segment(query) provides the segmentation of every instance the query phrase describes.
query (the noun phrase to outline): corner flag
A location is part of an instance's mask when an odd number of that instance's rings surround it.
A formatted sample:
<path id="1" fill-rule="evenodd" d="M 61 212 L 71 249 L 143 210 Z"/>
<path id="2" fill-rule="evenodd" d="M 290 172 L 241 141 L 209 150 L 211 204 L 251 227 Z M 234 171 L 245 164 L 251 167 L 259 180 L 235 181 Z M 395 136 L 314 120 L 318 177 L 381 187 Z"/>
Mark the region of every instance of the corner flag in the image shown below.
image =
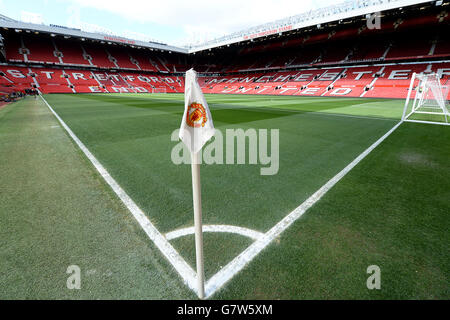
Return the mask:
<path id="1" fill-rule="evenodd" d="M 205 295 L 204 288 L 204 273 L 203 250 L 202 217 L 201 194 L 200 171 L 200 167 L 198 155 L 205 143 L 214 135 L 215 131 L 209 108 L 197 80 L 197 73 L 192 69 L 186 72 L 185 85 L 185 109 L 180 128 L 179 137 L 191 152 L 191 161 L 194 215 L 195 233 L 196 257 L 198 293 L 199 298 L 203 299 Z"/>
<path id="2" fill-rule="evenodd" d="M 206 101 L 198 83 L 197 74 L 193 69 L 186 72 L 185 83 L 185 108 L 180 130 L 179 137 L 192 153 L 196 153 L 201 150 L 205 143 L 213 136 L 215 131 L 212 118 Z"/>

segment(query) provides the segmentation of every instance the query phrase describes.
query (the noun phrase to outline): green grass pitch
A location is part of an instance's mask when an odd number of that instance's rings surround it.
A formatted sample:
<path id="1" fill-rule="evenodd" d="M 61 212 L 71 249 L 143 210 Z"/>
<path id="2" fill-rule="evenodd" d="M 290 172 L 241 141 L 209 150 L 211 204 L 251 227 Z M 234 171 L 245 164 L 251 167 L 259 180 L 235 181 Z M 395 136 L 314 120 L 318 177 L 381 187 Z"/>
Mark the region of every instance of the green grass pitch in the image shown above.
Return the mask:
<path id="1" fill-rule="evenodd" d="M 450 130 L 446 126 L 404 123 L 297 221 L 211 298 L 221 299 L 449 299 L 449 264 L 450 161 Z M 59 124 L 42 101 L 28 98 L 0 109 L 0 161 L 2 168 L 0 179 L 0 299 L 28 298 L 71 299 L 195 299 L 196 295 L 184 285 L 179 276 L 146 235 L 131 215 Z M 231 128 L 280 129 L 280 163 L 278 175 L 260 176 L 260 165 L 202 165 L 201 171 L 204 225 L 226 224 L 266 232 L 395 125 L 402 115 L 403 101 L 383 99 L 206 95 L 216 129 Z M 162 233 L 193 226 L 191 176 L 190 165 L 173 165 L 170 151 L 176 143 L 170 140 L 171 131 L 179 128 L 184 107 L 183 94 L 127 94 L 65 95 L 45 95 L 46 100 Z M 205 271 L 207 280 L 252 243 L 251 239 L 236 234 L 204 233 Z M 185 236 L 170 242 L 195 270 L 194 236 Z M 66 284 L 68 265 L 79 265 L 82 271 L 82 289 L 68 291 Z M 368 265 L 381 266 L 382 290 L 368 290 L 366 285 Z"/>

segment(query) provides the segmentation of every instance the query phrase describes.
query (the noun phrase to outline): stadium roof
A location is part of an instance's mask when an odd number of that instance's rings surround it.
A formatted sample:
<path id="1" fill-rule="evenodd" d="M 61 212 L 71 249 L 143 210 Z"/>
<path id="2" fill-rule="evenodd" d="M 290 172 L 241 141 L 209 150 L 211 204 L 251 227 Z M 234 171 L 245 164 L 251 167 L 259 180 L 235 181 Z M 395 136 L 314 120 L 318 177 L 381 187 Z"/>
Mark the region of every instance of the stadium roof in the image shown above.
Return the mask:
<path id="1" fill-rule="evenodd" d="M 365 16 L 372 13 L 401 8 L 423 3 L 436 2 L 431 0 L 352 0 L 331 6 L 309 11 L 304 13 L 254 27 L 199 44 L 195 45 L 190 45 L 185 48 L 173 46 L 157 42 L 147 42 L 103 33 L 89 32 L 78 29 L 55 25 L 36 24 L 18 21 L 2 15 L 0 15 L 0 27 L 19 31 L 48 33 L 53 36 L 59 35 L 83 39 L 92 39 L 107 43 L 118 43 L 133 46 L 180 53 L 193 53 L 241 42 L 288 32 L 308 27 L 355 17 L 360 16 Z"/>
<path id="2" fill-rule="evenodd" d="M 101 41 L 108 43 L 119 43 L 139 47 L 143 47 L 160 50 L 183 53 L 188 53 L 188 49 L 173 46 L 162 43 L 154 42 L 147 42 L 103 33 L 87 32 L 80 29 L 71 28 L 63 26 L 55 25 L 49 24 L 51 25 L 29 23 L 15 20 L 0 14 L 0 27 L 2 28 L 13 29 L 18 31 L 22 31 L 46 33 L 54 36 L 57 35 L 61 35 L 66 37 L 71 37 L 83 39 L 89 39 Z"/>
<path id="3" fill-rule="evenodd" d="M 195 52 L 252 39 L 259 38 L 275 34 L 280 34 L 294 30 L 326 23 L 374 13 L 410 6 L 422 3 L 435 2 L 431 0 L 422 1 L 420 0 L 354 0 L 343 2 L 339 4 L 309 11 L 304 13 L 254 27 L 196 45 L 189 46 L 189 52 Z"/>

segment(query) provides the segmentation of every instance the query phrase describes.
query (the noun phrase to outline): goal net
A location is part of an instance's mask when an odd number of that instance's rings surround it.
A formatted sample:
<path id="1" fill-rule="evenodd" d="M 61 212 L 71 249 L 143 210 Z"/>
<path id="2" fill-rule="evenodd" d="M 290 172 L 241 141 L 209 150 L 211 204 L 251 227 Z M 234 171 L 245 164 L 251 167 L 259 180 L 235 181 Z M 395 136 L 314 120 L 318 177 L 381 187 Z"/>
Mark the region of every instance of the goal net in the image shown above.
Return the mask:
<path id="1" fill-rule="evenodd" d="M 124 87 L 120 87 L 118 88 L 113 88 L 113 90 L 119 93 L 129 93 L 132 91 Z"/>
<path id="2" fill-rule="evenodd" d="M 403 114 L 402 120 L 406 121 L 427 123 L 448 124 L 450 119 L 448 95 L 450 87 L 442 84 L 439 75 L 435 73 L 429 74 L 413 74 L 407 97 Z"/>
<path id="3" fill-rule="evenodd" d="M 154 87 L 156 88 L 152 88 L 152 93 L 167 93 L 167 88 L 165 87 Z"/>

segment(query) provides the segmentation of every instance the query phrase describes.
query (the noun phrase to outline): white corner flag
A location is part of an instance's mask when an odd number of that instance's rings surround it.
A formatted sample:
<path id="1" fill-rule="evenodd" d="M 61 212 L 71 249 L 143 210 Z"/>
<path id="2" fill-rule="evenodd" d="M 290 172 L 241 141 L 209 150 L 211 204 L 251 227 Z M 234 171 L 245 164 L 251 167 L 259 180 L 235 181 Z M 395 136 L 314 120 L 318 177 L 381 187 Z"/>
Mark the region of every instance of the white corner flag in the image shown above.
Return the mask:
<path id="1" fill-rule="evenodd" d="M 185 83 L 185 108 L 180 130 L 179 137 L 189 149 L 192 153 L 196 153 L 201 150 L 205 143 L 214 135 L 215 131 L 212 118 L 206 101 L 197 80 L 197 74 L 192 68 L 186 72 Z"/>
<path id="2" fill-rule="evenodd" d="M 203 251 L 202 216 L 200 175 L 199 152 L 207 141 L 214 135 L 215 131 L 212 118 L 206 101 L 197 80 L 197 73 L 192 69 L 186 72 L 185 83 L 185 109 L 180 128 L 179 137 L 191 152 L 191 161 L 194 215 L 195 233 L 196 257 L 198 295 L 201 300 L 205 297 L 204 287 L 204 274 Z"/>

